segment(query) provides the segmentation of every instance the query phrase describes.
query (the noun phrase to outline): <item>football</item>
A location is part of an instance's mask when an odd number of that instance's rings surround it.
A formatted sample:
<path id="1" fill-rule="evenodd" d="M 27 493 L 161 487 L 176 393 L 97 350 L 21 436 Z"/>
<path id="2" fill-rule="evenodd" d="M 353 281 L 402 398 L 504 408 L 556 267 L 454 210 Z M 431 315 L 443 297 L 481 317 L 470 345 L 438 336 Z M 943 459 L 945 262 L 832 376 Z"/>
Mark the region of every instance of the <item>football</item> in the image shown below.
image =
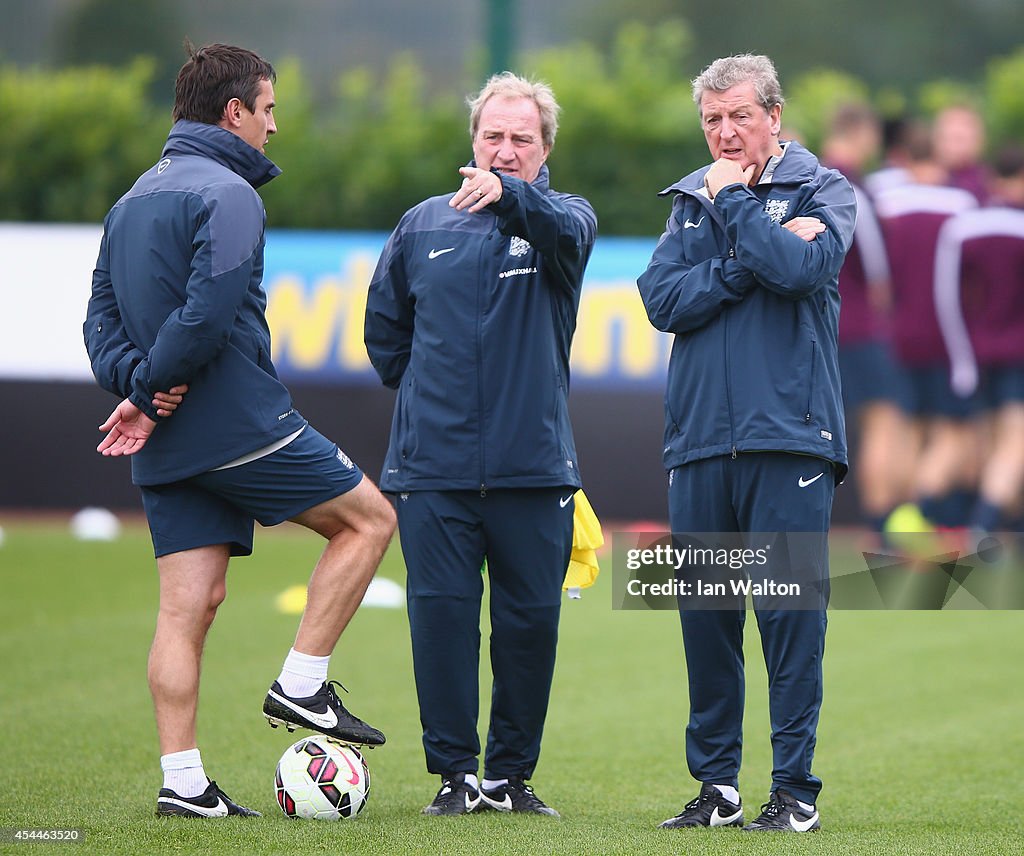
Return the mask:
<path id="1" fill-rule="evenodd" d="M 277 766 L 275 777 L 275 797 L 284 814 L 290 818 L 332 820 L 353 818 L 363 809 L 369 797 L 370 779 L 368 767 L 361 753 L 354 747 L 336 742 L 321 735 L 316 735 L 297 741 L 284 752 Z"/>

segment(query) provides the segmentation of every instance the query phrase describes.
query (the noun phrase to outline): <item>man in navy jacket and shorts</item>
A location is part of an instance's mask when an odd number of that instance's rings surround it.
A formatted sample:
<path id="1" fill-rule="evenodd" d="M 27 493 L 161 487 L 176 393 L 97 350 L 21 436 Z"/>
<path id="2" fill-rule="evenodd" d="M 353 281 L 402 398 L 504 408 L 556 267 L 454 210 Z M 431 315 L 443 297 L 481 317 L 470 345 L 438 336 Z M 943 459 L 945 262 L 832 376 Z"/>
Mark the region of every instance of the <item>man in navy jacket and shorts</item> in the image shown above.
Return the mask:
<path id="1" fill-rule="evenodd" d="M 140 486 L 154 546 L 160 580 L 160 606 L 148 670 L 165 778 L 157 799 L 157 815 L 199 817 L 258 814 L 230 799 L 206 774 L 195 739 L 200 663 L 206 635 L 225 594 L 229 557 L 252 553 L 254 521 L 270 526 L 290 519 L 322 535 L 328 542 L 310 580 L 307 603 L 293 647 L 262 708 L 271 725 L 307 728 L 353 744 L 383 744 L 385 735 L 346 711 L 327 676 L 329 658 L 380 562 L 396 524 L 390 504 L 336 444 L 323 437 L 298 414 L 273 365 L 262 284 L 265 214 L 257 188 L 281 172 L 262 152 L 275 128 L 272 66 L 250 50 L 217 44 L 193 50 L 175 82 L 174 124 L 160 159 L 107 214 L 83 332 L 97 383 L 122 399 L 101 428 L 107 434 L 97 449 L 106 456 L 132 455 L 133 481 Z"/>

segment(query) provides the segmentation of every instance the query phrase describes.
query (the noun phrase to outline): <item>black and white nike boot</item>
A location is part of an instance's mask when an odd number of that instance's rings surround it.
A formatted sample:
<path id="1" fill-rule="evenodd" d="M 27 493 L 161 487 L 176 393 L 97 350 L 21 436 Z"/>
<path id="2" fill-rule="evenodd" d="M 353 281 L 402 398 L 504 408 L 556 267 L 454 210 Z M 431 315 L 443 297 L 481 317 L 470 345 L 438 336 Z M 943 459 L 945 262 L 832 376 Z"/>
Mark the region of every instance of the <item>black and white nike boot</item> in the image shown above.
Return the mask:
<path id="1" fill-rule="evenodd" d="M 262 813 L 237 804 L 220 789 L 214 781 L 210 781 L 205 791 L 196 797 L 182 797 L 169 788 L 162 788 L 158 793 L 156 814 L 159 818 L 172 816 L 198 818 L 215 818 L 233 815 L 248 817 L 259 817 Z"/>
<path id="2" fill-rule="evenodd" d="M 768 802 L 762 805 L 760 816 L 742 829 L 752 832 L 760 831 L 807 832 L 820 830 L 820 821 L 819 814 L 815 807 L 807 809 L 789 793 L 781 788 L 772 792 Z"/>
<path id="3" fill-rule="evenodd" d="M 742 826 L 743 822 L 742 806 L 725 798 L 715 785 L 703 784 L 699 795 L 685 805 L 681 813 L 660 823 L 659 828 L 673 829 L 699 827 L 733 827 Z"/>
<path id="4" fill-rule="evenodd" d="M 461 772 L 442 778 L 442 785 L 431 803 L 422 810 L 424 814 L 440 816 L 451 816 L 470 813 L 480 804 L 481 798 L 479 789 L 466 780 L 467 773 Z"/>
<path id="5" fill-rule="evenodd" d="M 481 798 L 488 807 L 499 811 L 543 814 L 555 817 L 561 816 L 556 810 L 546 805 L 534 792 L 531 786 L 518 777 L 510 777 L 506 783 L 489 790 L 481 788 Z"/>
<path id="6" fill-rule="evenodd" d="M 342 685 L 336 681 L 325 682 L 315 695 L 303 698 L 292 698 L 285 694 L 276 680 L 272 685 L 264 701 L 263 712 L 272 727 L 283 725 L 290 731 L 300 728 L 310 729 L 343 742 L 358 745 L 378 746 L 385 743 L 385 735 L 346 710 L 333 687 Z"/>

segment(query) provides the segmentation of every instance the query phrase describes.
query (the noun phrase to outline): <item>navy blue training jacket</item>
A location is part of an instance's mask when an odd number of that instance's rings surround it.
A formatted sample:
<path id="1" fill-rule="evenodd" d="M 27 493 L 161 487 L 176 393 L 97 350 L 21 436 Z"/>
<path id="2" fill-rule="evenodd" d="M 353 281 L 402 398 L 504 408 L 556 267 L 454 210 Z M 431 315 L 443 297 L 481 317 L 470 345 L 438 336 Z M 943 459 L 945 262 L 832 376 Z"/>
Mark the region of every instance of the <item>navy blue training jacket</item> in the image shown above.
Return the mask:
<path id="1" fill-rule="evenodd" d="M 140 484 L 169 483 L 209 470 L 292 434 L 304 425 L 270 360 L 270 332 L 265 318 L 266 296 L 262 286 L 265 210 L 255 189 L 281 172 L 268 158 L 236 135 L 216 126 L 181 120 L 173 126 L 159 162 L 143 174 L 107 215 L 83 331 L 94 375 L 101 387 L 120 397 L 127 398 L 159 423 L 143 449 L 132 457 L 133 482 Z M 154 394 L 186 382 L 191 387 L 173 416 L 160 419 L 151 403 Z"/>
<path id="2" fill-rule="evenodd" d="M 596 237 L 596 215 L 586 199 L 550 190 L 546 165 L 532 184 L 502 175 L 503 197 L 476 215 L 457 211 L 447 205 L 453 194 L 429 198 L 406 213 L 388 240 L 371 281 L 365 317 L 365 340 L 369 358 L 386 386 L 399 390 L 380 489 L 388 491 L 514 488 L 581 485 L 568 409 L 569 357 L 584 271 Z"/>
<path id="3" fill-rule="evenodd" d="M 847 450 L 837 353 L 839 305 L 838 274 L 852 240 L 856 216 L 855 192 L 839 172 L 822 167 L 814 156 L 796 142 L 789 142 L 783 155 L 772 159 L 756 186 L 727 185 L 712 202 L 702 188 L 707 165 L 661 192 L 674 195 L 672 212 L 649 265 L 637 283 L 650 320 L 657 329 L 675 334 L 667 382 L 664 463 L 666 469 L 709 457 L 753 451 L 782 451 L 812 455 L 835 462 L 837 482 L 847 470 Z M 798 216 L 814 216 L 826 223 L 826 230 L 809 243 L 785 230 L 780 224 Z"/>

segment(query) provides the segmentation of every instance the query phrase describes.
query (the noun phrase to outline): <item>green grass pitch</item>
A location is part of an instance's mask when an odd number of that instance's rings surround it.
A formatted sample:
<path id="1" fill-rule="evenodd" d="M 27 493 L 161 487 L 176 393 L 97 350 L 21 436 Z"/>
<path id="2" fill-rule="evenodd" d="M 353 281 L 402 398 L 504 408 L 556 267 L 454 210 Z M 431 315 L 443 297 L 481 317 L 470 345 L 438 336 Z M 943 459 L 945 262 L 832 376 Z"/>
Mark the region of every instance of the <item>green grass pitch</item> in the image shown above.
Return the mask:
<path id="1" fill-rule="evenodd" d="M 147 652 L 157 609 L 157 579 L 146 532 L 135 523 L 113 543 L 73 541 L 64 522 L 1 521 L 6 534 L 0 557 L 0 828 L 81 828 L 87 840 L 79 845 L 0 844 L 0 852 L 330 854 L 790 854 L 1020 854 L 1024 806 L 1024 612 L 832 612 L 827 645 L 825 696 L 815 768 L 826 784 L 819 803 L 824 830 L 814 835 L 751 835 L 732 830 L 662 831 L 654 828 L 698 791 L 686 772 L 682 749 L 687 697 L 677 618 L 674 613 L 612 611 L 610 567 L 579 602 L 564 602 L 557 671 L 541 761 L 533 782 L 540 796 L 563 813 L 562 819 L 486 814 L 434 819 L 419 814 L 439 784 L 424 771 L 405 610 L 361 609 L 333 657 L 331 675 L 347 684 L 351 709 L 387 732 L 388 744 L 367 754 L 373 786 L 368 808 L 354 821 L 329 823 L 289 821 L 277 809 L 271 784 L 277 758 L 298 735 L 269 729 L 260 712 L 262 699 L 292 641 L 298 617 L 277 612 L 274 598 L 287 587 L 303 583 L 319 551 L 319 539 L 291 525 L 258 532 L 255 556 L 233 562 L 227 596 L 207 643 L 198 736 L 207 770 L 233 797 L 264 812 L 262 819 L 213 821 L 158 819 L 152 815 L 160 779 L 155 731 L 145 677 Z M 767 795 L 771 769 L 764 669 L 753 616 L 747 623 L 748 697 L 741 792 L 751 819 Z M 402 558 L 396 544 L 380 574 L 403 582 Z M 485 641 L 482 687 L 488 688 Z"/>

